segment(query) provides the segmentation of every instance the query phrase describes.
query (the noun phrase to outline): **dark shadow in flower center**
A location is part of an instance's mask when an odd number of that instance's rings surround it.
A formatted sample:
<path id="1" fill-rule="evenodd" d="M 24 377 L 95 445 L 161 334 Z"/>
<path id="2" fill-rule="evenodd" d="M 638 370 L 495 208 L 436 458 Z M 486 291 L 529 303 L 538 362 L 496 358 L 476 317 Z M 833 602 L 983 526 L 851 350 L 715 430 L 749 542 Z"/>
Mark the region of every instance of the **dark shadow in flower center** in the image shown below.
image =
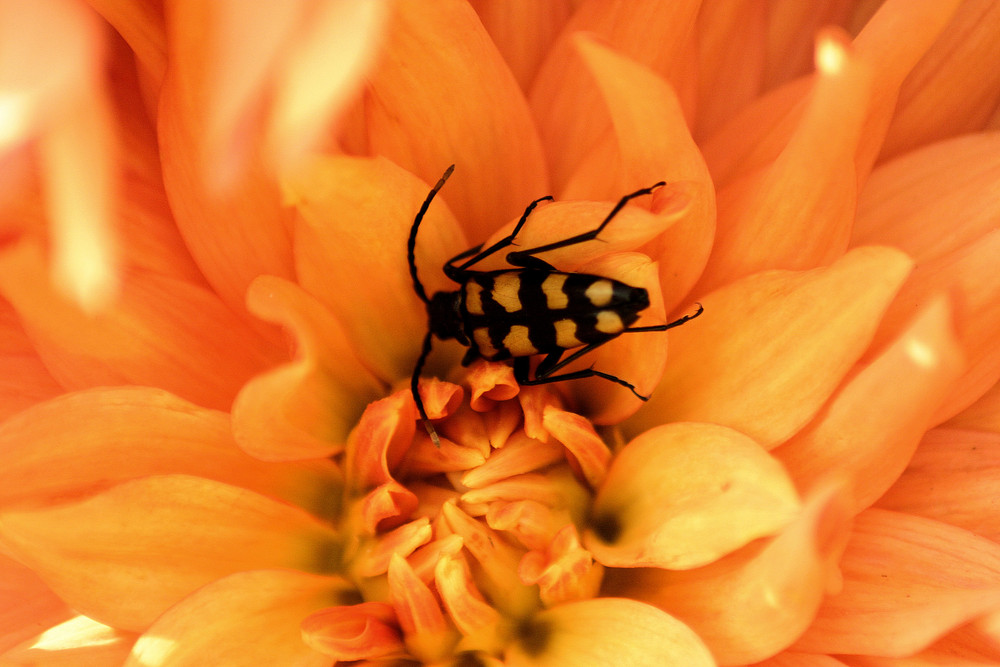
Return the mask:
<path id="1" fill-rule="evenodd" d="M 616 514 L 606 513 L 591 516 L 589 525 L 595 536 L 603 542 L 607 544 L 613 544 L 620 538 L 622 531 L 622 524 Z"/>
<path id="2" fill-rule="evenodd" d="M 545 649 L 549 641 L 551 634 L 551 626 L 546 622 L 540 621 L 536 618 L 526 619 L 519 623 L 515 629 L 515 636 L 525 653 L 530 656 L 536 656 L 541 654 Z"/>

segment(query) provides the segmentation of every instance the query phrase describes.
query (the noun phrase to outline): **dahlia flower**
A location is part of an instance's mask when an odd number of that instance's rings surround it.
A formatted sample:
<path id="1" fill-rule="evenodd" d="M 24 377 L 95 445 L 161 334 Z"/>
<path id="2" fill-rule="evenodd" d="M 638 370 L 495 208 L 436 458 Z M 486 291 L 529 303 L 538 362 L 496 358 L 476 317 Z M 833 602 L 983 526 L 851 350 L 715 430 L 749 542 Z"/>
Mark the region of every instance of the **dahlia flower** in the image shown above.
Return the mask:
<path id="1" fill-rule="evenodd" d="M 628 0 L 317 2 L 2 0 L 0 6 L 1 296 L 4 380 L 0 387 L 0 665 L 728 665 L 805 666 L 1000 665 L 1000 525 L 995 504 L 1000 454 L 1000 67 L 1000 3 L 996 0 L 761 2 Z M 541 254 L 557 270 L 609 277 L 648 291 L 639 326 L 656 326 L 704 307 L 699 317 L 669 331 L 624 334 L 573 363 L 628 381 L 636 391 L 601 377 L 521 387 L 506 362 L 460 363 L 462 344 L 435 341 L 418 392 L 438 443 L 422 425 L 409 384 L 429 322 L 407 266 L 407 237 L 430 188 L 451 163 L 456 170 L 423 217 L 414 258 L 427 294 L 459 289 L 440 268 L 459 252 L 507 237 L 528 203 L 545 196 L 514 241 L 524 250 L 592 231 L 621 196 L 663 181 L 665 185 L 628 203 L 597 238 Z M 474 268 L 488 271 L 508 266 L 498 252 Z"/>

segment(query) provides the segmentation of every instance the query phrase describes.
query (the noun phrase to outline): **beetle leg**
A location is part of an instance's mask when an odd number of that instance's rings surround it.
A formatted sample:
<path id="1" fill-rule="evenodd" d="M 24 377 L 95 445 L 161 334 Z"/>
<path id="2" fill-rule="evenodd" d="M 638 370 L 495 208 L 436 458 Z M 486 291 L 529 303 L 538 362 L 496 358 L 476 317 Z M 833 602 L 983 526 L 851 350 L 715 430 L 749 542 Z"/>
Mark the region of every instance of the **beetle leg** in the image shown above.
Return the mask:
<path id="1" fill-rule="evenodd" d="M 446 263 L 444 270 L 447 276 L 457 282 L 462 282 L 460 278 L 465 271 L 475 264 L 492 255 L 505 247 L 512 245 L 517 235 L 524 226 L 530 214 L 540 202 L 552 200 L 552 196 L 546 196 L 535 200 L 528 205 L 511 234 L 505 237 L 480 253 L 481 245 L 462 253 Z M 454 262 L 469 256 L 475 255 L 459 266 L 454 266 Z"/>
<path id="2" fill-rule="evenodd" d="M 559 349 L 548 354 L 538 365 L 535 372 L 536 377 L 544 377 L 550 373 L 553 368 L 559 367 L 559 361 L 564 351 L 563 349 Z"/>
<path id="3" fill-rule="evenodd" d="M 539 365 L 534 379 L 530 378 L 530 357 L 524 357 L 514 358 L 514 375 L 516 380 L 520 385 L 529 386 L 593 377 L 600 377 L 616 383 L 628 389 L 639 399 L 646 401 L 650 397 L 639 394 L 632 384 L 613 375 L 589 368 L 553 376 L 552 373 L 600 346 L 607 340 L 587 345 L 549 367 L 544 368 L 554 356 L 557 360 L 563 351 L 550 353 Z"/>
<path id="4" fill-rule="evenodd" d="M 426 359 L 430 352 L 432 343 L 432 333 L 428 331 L 423 341 L 421 353 L 415 365 L 411 378 L 411 394 L 417 407 L 418 413 L 427 431 L 436 447 L 440 448 L 440 440 L 426 413 L 424 405 L 418 390 L 419 377 Z"/>
<path id="5" fill-rule="evenodd" d="M 565 239 L 533 248 L 524 250 L 515 251 L 508 254 L 507 260 L 511 265 L 529 268 L 531 265 L 527 263 L 531 256 L 548 251 L 567 247 L 595 239 L 602 230 L 611 222 L 631 199 L 650 194 L 658 188 L 666 184 L 662 181 L 649 187 L 638 190 L 622 197 L 596 229 Z"/>
<path id="6" fill-rule="evenodd" d="M 627 328 L 621 333 L 644 332 L 661 332 L 681 325 L 697 317 L 703 313 L 704 309 L 702 305 L 698 302 L 696 312 L 682 317 L 667 324 L 638 327 L 633 327 Z"/>

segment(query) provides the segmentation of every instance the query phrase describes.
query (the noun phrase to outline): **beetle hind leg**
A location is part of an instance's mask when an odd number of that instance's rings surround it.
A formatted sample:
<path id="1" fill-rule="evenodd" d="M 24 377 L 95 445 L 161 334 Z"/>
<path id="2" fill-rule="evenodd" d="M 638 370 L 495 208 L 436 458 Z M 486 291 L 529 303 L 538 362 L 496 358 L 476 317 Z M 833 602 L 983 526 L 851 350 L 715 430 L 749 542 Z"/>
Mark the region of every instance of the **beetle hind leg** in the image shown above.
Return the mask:
<path id="1" fill-rule="evenodd" d="M 551 375 L 554 371 L 577 358 L 593 347 L 588 347 L 545 370 L 543 375 L 536 372 L 536 378 L 530 378 L 530 357 L 515 358 L 513 367 L 515 379 L 521 386 L 532 386 L 593 377 L 599 377 L 615 383 L 630 390 L 636 397 L 643 401 L 649 400 L 649 396 L 644 396 L 637 391 L 634 385 L 619 377 L 590 368 L 556 375 Z M 542 365 L 549 361 L 556 354 L 561 355 L 561 351 L 548 355 L 537 368 L 542 369 Z"/>

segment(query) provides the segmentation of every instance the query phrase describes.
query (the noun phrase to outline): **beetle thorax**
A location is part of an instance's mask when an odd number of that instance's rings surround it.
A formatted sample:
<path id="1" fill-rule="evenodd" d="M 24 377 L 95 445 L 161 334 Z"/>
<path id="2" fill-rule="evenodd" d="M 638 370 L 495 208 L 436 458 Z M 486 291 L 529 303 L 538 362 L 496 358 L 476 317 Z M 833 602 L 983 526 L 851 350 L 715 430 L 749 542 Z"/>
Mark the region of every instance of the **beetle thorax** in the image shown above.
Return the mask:
<path id="1" fill-rule="evenodd" d="M 467 338 L 464 331 L 461 313 L 461 294 L 458 290 L 454 292 L 438 292 L 434 294 L 427 306 L 431 332 L 441 340 L 457 339 L 464 344 L 468 344 Z"/>

